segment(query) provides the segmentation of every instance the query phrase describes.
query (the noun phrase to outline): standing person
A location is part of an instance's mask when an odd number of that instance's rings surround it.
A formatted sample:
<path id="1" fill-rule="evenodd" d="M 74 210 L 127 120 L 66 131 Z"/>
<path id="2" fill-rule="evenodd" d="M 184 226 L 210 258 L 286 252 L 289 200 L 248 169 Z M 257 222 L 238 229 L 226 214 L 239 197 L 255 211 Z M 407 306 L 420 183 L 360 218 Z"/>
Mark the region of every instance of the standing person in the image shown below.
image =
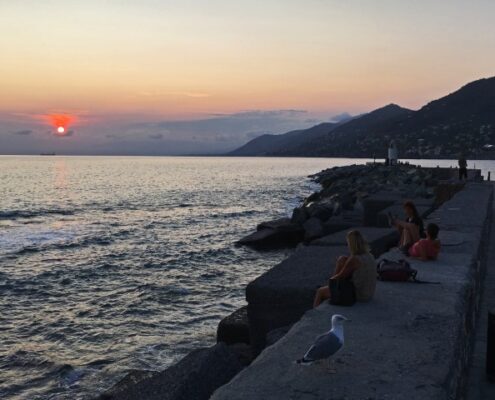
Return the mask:
<path id="1" fill-rule="evenodd" d="M 338 258 L 334 272 L 330 279 L 349 279 L 354 286 L 357 301 L 361 301 L 365 302 L 371 300 L 375 292 L 377 275 L 376 272 L 376 262 L 373 256 L 370 252 L 369 247 L 362 235 L 358 230 L 349 231 L 346 238 L 350 256 L 343 255 Z M 327 285 L 318 288 L 315 295 L 313 307 L 317 307 L 323 301 L 331 297 L 330 287 Z"/>
<path id="2" fill-rule="evenodd" d="M 399 248 L 405 255 L 409 255 L 409 248 L 421 238 L 425 237 L 423 221 L 416 207 L 412 201 L 406 201 L 403 206 L 406 217 L 407 218 L 403 221 L 389 214 L 390 225 L 396 227 L 400 234 Z"/>
<path id="3" fill-rule="evenodd" d="M 462 153 L 458 161 L 459 171 L 459 180 L 463 180 L 463 179 L 467 180 L 467 161 L 464 155 Z"/>

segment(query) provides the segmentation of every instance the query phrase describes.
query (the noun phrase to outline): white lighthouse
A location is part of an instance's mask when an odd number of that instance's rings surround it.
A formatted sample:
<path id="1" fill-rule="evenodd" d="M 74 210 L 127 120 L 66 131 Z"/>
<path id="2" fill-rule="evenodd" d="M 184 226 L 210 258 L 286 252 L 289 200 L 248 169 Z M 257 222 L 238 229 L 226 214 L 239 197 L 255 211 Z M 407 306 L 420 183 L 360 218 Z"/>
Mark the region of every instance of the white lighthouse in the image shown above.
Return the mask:
<path id="1" fill-rule="evenodd" d="M 388 155 L 389 165 L 396 165 L 398 162 L 398 151 L 397 146 L 395 142 L 395 140 L 391 140 L 388 150 Z"/>

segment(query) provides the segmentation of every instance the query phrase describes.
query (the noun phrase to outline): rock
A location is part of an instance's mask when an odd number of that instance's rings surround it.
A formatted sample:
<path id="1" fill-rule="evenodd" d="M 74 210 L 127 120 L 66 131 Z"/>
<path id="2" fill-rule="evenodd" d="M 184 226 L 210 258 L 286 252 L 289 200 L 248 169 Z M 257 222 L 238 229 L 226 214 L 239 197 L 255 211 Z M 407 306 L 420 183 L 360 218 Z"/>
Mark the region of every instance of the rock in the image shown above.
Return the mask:
<path id="1" fill-rule="evenodd" d="M 207 400 L 216 389 L 230 381 L 243 368 L 234 352 L 224 343 L 219 343 L 212 347 L 193 351 L 176 364 L 148 378 L 142 380 L 131 386 L 126 386 L 124 391 L 113 388 L 102 395 L 97 399 L 105 400 Z"/>
<path id="2" fill-rule="evenodd" d="M 247 315 L 247 306 L 244 306 L 223 319 L 220 322 L 217 329 L 217 342 L 223 342 L 227 344 L 242 343 L 250 344 L 249 331 L 249 327 Z"/>
<path id="3" fill-rule="evenodd" d="M 257 227 L 257 230 L 270 229 L 281 231 L 287 230 L 291 230 L 293 227 L 293 225 L 290 219 L 291 218 L 280 218 L 278 219 L 277 219 L 260 223 Z"/>
<path id="4" fill-rule="evenodd" d="M 331 217 L 333 214 L 335 203 L 331 200 L 326 200 L 321 202 L 313 203 L 309 204 L 306 208 L 306 212 L 309 217 L 314 217 L 319 219 L 323 221 Z"/>
<path id="5" fill-rule="evenodd" d="M 301 225 L 308 219 L 308 215 L 306 211 L 305 207 L 295 207 L 293 211 L 291 219 L 291 222 L 296 224 Z"/>
<path id="6" fill-rule="evenodd" d="M 126 392 L 126 391 L 130 390 L 139 382 L 152 377 L 160 373 L 156 371 L 142 370 L 132 370 L 123 378 L 119 381 L 111 388 L 103 394 L 98 398 L 102 400 L 107 399 L 119 399 L 121 394 Z"/>
<path id="7" fill-rule="evenodd" d="M 316 238 L 320 237 L 324 234 L 323 225 L 319 218 L 314 217 L 310 217 L 303 225 L 304 231 L 304 240 L 306 241 L 310 241 Z"/>
<path id="8" fill-rule="evenodd" d="M 271 221 L 258 225 L 258 230 L 255 232 L 240 239 L 237 244 L 242 245 L 246 245 L 261 249 L 269 249 L 296 246 L 295 245 L 304 239 L 304 231 L 300 225 L 291 222 L 288 218 L 278 220 Z"/>
<path id="9" fill-rule="evenodd" d="M 254 357 L 252 350 L 250 345 L 243 343 L 237 343 L 229 345 L 229 349 L 236 355 L 239 361 L 244 367 L 247 366 L 253 361 Z"/>

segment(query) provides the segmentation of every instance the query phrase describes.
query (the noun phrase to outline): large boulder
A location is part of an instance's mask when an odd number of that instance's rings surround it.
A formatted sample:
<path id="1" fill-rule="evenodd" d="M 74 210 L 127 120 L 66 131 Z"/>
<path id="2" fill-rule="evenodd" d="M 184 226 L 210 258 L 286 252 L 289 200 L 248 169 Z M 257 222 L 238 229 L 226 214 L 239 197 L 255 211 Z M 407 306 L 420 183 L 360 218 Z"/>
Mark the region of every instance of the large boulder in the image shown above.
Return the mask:
<path id="1" fill-rule="evenodd" d="M 243 368 L 234 352 L 233 353 L 225 343 L 219 343 L 212 347 L 196 350 L 190 353 L 179 362 L 163 371 L 141 380 L 135 384 L 122 386 L 118 384 L 97 399 L 102 400 L 208 400 L 214 391 L 231 380 Z"/>
<path id="2" fill-rule="evenodd" d="M 336 204 L 333 200 L 328 199 L 323 201 L 310 203 L 306 208 L 306 212 L 309 217 L 317 218 L 323 221 L 327 220 L 329 218 L 333 215 Z"/>
<path id="3" fill-rule="evenodd" d="M 323 225 L 319 218 L 314 217 L 310 217 L 303 225 L 304 231 L 304 240 L 306 241 L 310 241 L 316 238 L 321 237 L 324 233 Z"/>
<path id="4" fill-rule="evenodd" d="M 291 218 L 291 222 L 298 225 L 302 225 L 309 217 L 305 207 L 295 207 L 293 211 Z"/>
<path id="5" fill-rule="evenodd" d="M 240 245 L 246 245 L 261 249 L 268 249 L 294 246 L 304 239 L 304 229 L 298 224 L 294 223 L 288 218 L 283 218 L 258 224 L 257 231 L 244 237 L 236 243 Z"/>
<path id="6" fill-rule="evenodd" d="M 223 319 L 220 322 L 217 329 L 217 342 L 223 342 L 227 344 L 242 343 L 250 344 L 249 331 L 249 327 L 247 313 L 247 306 L 244 306 Z"/>

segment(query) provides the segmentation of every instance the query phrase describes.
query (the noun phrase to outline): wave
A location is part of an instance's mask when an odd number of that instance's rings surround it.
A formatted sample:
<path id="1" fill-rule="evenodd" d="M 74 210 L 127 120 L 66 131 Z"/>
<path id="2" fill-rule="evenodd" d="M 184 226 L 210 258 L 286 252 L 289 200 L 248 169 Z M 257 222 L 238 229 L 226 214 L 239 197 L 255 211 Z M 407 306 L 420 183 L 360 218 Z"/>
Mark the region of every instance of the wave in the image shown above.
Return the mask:
<path id="1" fill-rule="evenodd" d="M 64 209 L 43 209 L 39 210 L 18 210 L 0 211 L 0 220 L 13 220 L 21 218 L 24 219 L 32 218 L 47 215 L 73 215 L 77 211 L 73 209 L 70 210 Z"/>

